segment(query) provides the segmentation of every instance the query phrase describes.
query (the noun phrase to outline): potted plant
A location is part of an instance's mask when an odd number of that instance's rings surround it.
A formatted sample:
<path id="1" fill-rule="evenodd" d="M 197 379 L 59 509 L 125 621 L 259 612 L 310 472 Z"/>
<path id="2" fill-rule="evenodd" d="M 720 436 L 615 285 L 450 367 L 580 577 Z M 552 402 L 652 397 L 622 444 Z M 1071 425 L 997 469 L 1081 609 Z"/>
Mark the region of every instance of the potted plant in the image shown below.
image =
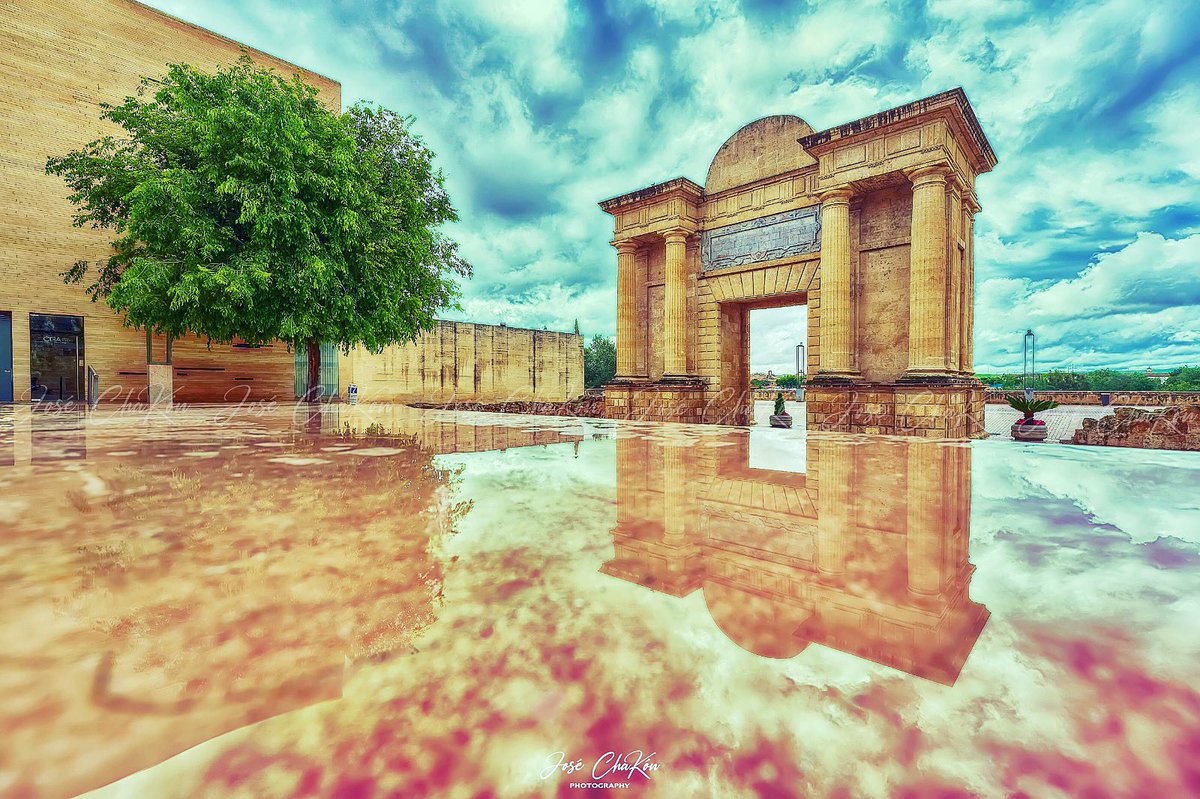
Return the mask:
<path id="1" fill-rule="evenodd" d="M 771 427 L 788 428 L 792 427 L 792 417 L 785 411 L 785 401 L 782 392 L 778 392 L 774 401 L 774 414 L 770 416 L 769 422 Z"/>
<path id="2" fill-rule="evenodd" d="M 1025 441 L 1042 441 L 1046 439 L 1048 430 L 1044 421 L 1034 417 L 1036 413 L 1058 407 L 1058 403 L 1052 400 L 1036 399 L 1031 396 L 1012 395 L 1006 398 L 1009 405 L 1016 410 L 1022 413 L 1023 417 L 1015 422 L 1011 427 L 1011 435 L 1014 440 Z"/>

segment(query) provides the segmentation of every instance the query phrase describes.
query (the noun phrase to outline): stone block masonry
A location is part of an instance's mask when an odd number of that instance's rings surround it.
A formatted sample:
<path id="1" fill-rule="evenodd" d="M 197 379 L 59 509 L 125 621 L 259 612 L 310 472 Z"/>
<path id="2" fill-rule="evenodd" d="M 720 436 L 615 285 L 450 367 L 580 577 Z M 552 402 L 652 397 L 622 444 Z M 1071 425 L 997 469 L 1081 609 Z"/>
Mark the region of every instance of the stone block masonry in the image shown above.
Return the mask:
<path id="1" fill-rule="evenodd" d="M 367 402 L 401 401 L 444 404 L 455 403 L 566 402 L 584 393 L 583 338 L 578 334 L 439 320 L 435 328 L 411 344 L 391 346 L 376 355 L 360 347 L 339 358 L 338 378 L 342 392 L 351 383 L 358 385 L 360 400 Z"/>
<path id="2" fill-rule="evenodd" d="M 1114 414 L 1097 419 L 1085 419 L 1081 428 L 1074 433 L 1069 443 L 1086 445 L 1200 451 L 1200 404 L 1164 408 L 1160 410 L 1145 410 L 1133 408 L 1117 408 Z"/>
<path id="3" fill-rule="evenodd" d="M 746 424 L 752 416 L 748 369 L 751 309 L 804 305 L 807 310 L 808 429 L 955 438 L 983 436 L 983 390 L 973 368 L 974 218 L 980 210 L 975 179 L 995 167 L 997 161 L 962 90 L 954 89 L 821 132 L 790 114 L 762 118 L 740 129 L 716 152 L 704 186 L 680 177 L 600 202 L 613 218 L 618 290 L 617 379 L 606 388 L 606 414 L 618 418 Z"/>

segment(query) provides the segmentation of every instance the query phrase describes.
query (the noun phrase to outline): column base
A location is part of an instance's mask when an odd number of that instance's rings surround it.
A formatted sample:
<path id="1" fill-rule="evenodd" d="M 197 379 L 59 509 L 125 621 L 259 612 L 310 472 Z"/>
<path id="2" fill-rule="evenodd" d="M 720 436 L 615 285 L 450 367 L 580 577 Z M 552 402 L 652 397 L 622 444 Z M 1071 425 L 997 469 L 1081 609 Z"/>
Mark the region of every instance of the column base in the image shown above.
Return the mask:
<path id="1" fill-rule="evenodd" d="M 863 379 L 860 373 L 852 371 L 844 372 L 820 372 L 805 382 L 805 386 L 818 385 L 829 385 L 833 386 L 840 385 L 862 384 Z"/>
<path id="2" fill-rule="evenodd" d="M 809 430 L 889 435 L 916 436 L 940 439 L 984 438 L 984 386 L 979 381 L 959 377 L 950 381 L 934 380 L 918 383 L 898 381 L 890 384 L 865 383 L 847 384 L 809 384 L 806 394 L 807 425 Z"/>
<path id="3" fill-rule="evenodd" d="M 923 370 L 915 369 L 906 371 L 896 382 L 901 385 L 961 385 L 971 382 L 976 382 L 973 376 L 966 376 L 962 374 L 945 370 Z"/>

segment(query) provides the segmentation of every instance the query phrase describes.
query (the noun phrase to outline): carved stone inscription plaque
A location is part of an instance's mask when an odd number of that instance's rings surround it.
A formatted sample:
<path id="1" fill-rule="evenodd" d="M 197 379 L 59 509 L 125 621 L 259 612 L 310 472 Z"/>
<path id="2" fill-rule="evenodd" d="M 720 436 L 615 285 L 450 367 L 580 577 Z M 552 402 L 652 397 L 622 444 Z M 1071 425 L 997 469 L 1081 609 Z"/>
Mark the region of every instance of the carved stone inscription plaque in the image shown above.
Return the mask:
<path id="1" fill-rule="evenodd" d="M 812 206 L 771 215 L 703 232 L 701 236 L 702 267 L 704 271 L 775 260 L 792 256 L 818 252 L 820 247 L 820 229 L 819 206 Z"/>

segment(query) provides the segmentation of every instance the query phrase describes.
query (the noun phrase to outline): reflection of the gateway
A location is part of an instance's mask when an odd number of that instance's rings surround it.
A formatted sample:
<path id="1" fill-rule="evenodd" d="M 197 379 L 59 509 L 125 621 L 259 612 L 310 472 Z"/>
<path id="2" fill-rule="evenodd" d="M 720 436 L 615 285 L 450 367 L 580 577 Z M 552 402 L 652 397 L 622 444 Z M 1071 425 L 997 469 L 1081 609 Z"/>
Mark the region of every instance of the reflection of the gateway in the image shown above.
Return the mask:
<path id="1" fill-rule="evenodd" d="M 779 449 L 769 468 L 754 468 L 749 434 L 734 432 L 720 439 L 698 442 L 617 438 L 618 521 L 613 533 L 616 556 L 602 567 L 603 572 L 678 597 L 700 589 L 714 622 L 732 641 L 755 655 L 788 659 L 815 642 L 945 684 L 953 684 L 989 615 L 985 607 L 970 600 L 968 586 L 974 567 L 968 560 L 971 450 L 966 446 L 902 440 L 796 439 L 796 458 Z M 785 470 L 806 462 L 807 472 Z"/>

